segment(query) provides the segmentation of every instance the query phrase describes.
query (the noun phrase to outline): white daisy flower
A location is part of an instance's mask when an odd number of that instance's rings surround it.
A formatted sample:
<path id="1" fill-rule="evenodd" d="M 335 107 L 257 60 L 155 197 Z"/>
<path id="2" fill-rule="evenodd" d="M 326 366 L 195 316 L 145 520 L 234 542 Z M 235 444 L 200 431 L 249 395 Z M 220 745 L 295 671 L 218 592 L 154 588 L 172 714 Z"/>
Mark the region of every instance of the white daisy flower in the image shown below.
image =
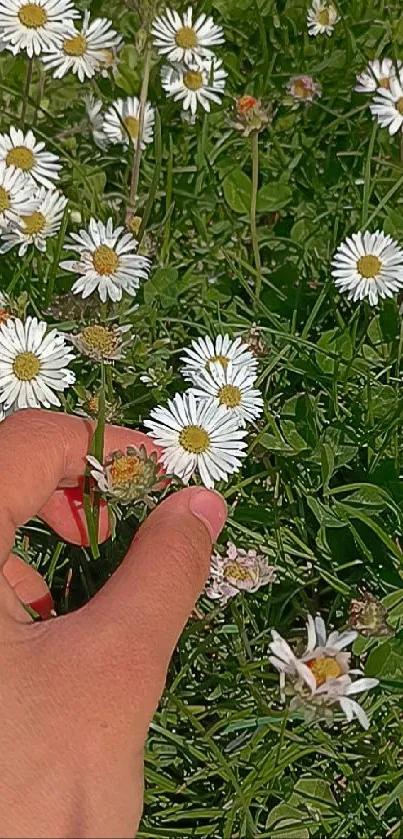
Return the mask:
<path id="1" fill-rule="evenodd" d="M 324 0 L 313 0 L 312 5 L 308 12 L 307 18 L 308 34 L 315 36 L 322 34 L 331 35 L 335 25 L 338 22 L 339 18 L 336 8 L 333 4 Z"/>
<path id="2" fill-rule="evenodd" d="M 363 678 L 353 681 L 352 676 L 362 675 L 360 670 L 350 669 L 350 653 L 340 652 L 356 639 L 358 632 L 348 631 L 343 633 L 333 632 L 326 639 L 326 629 L 323 619 L 318 616 L 315 620 L 309 615 L 307 624 L 308 642 L 304 655 L 300 658 L 296 657 L 287 643 L 276 631 L 272 631 L 273 641 L 268 645 L 272 654 L 269 658 L 270 662 L 280 673 L 280 684 L 283 695 L 287 679 L 291 682 L 295 696 L 290 705 L 292 711 L 306 704 L 311 705 L 313 710 L 326 712 L 326 706 L 331 706 L 338 703 L 349 721 L 356 717 L 364 729 L 369 728 L 370 722 L 362 707 L 349 696 L 377 687 L 379 679 Z"/>
<path id="3" fill-rule="evenodd" d="M 84 99 L 87 115 L 91 126 L 92 134 L 95 143 L 100 149 L 105 150 L 109 144 L 109 140 L 102 130 L 104 119 L 102 112 L 103 104 L 101 100 L 97 100 L 91 93 L 83 98 Z"/>
<path id="4" fill-rule="evenodd" d="M 153 43 L 160 55 L 165 55 L 170 62 L 182 62 L 189 64 L 205 58 L 211 58 L 214 52 L 209 48 L 224 43 L 223 31 L 221 27 L 215 24 L 212 18 L 202 14 L 193 22 L 193 10 L 190 6 L 181 18 L 177 11 L 167 8 L 164 15 L 156 18 L 153 23 L 151 33 L 154 37 Z"/>
<path id="5" fill-rule="evenodd" d="M 61 78 L 70 71 L 77 75 L 81 83 L 87 78 L 92 78 L 96 72 L 100 71 L 105 61 L 105 50 L 117 45 L 121 42 L 121 37 L 112 27 L 111 21 L 105 18 L 97 18 L 91 21 L 89 12 L 85 12 L 81 28 L 76 28 L 73 22 L 67 21 L 63 33 L 63 41 L 50 52 L 41 56 L 44 64 L 53 71 L 54 78 Z"/>
<path id="6" fill-rule="evenodd" d="M 210 112 L 211 101 L 221 105 L 221 98 L 224 94 L 225 82 L 228 73 L 222 68 L 222 60 L 214 58 L 210 61 L 206 61 L 197 66 L 189 67 L 185 65 L 177 64 L 172 67 L 163 67 L 161 71 L 161 83 L 168 97 L 173 97 L 174 101 L 181 101 L 183 110 L 190 110 L 191 114 L 195 115 L 199 103 L 205 111 Z"/>
<path id="7" fill-rule="evenodd" d="M 198 398 L 211 400 L 215 406 L 224 406 L 230 414 L 236 417 L 241 425 L 245 426 L 247 422 L 252 422 L 262 413 L 263 405 L 263 399 L 259 390 L 255 388 L 256 374 L 254 370 L 250 370 L 246 365 L 234 370 L 231 361 L 225 370 L 220 363 L 211 364 L 209 370 L 200 371 L 194 378 L 194 384 L 190 391 Z"/>
<path id="8" fill-rule="evenodd" d="M 399 131 L 403 130 L 403 79 L 399 80 L 394 77 L 390 77 L 390 89 L 378 88 L 377 95 L 370 104 L 371 113 L 377 120 L 382 127 L 388 127 L 389 134 L 393 135 Z"/>
<path id="9" fill-rule="evenodd" d="M 245 366 L 251 375 L 256 376 L 256 372 L 258 363 L 248 344 L 243 342 L 241 336 L 233 339 L 227 334 L 219 334 L 215 339 L 205 336 L 192 341 L 191 346 L 185 349 L 185 354 L 181 358 L 185 365 L 182 371 L 184 378 L 193 382 L 196 380 L 200 371 L 209 371 L 212 365 L 219 363 L 225 370 L 231 362 L 234 371 Z"/>
<path id="10" fill-rule="evenodd" d="M 393 62 L 389 57 L 381 60 L 377 59 L 370 61 L 364 71 L 357 76 L 357 84 L 354 91 L 365 93 L 370 93 L 374 92 L 379 88 L 386 89 L 390 89 L 390 85 L 391 79 L 396 77 L 397 74 L 403 66 L 401 61 Z"/>
<path id="11" fill-rule="evenodd" d="M 220 601 L 223 606 L 233 597 L 243 591 L 256 592 L 261 586 L 276 582 L 275 567 L 269 564 L 267 557 L 263 554 L 259 554 L 253 549 L 245 550 L 237 547 L 229 541 L 227 547 L 227 552 L 225 556 L 215 553 L 211 557 L 210 579 L 205 592 L 209 599 Z"/>
<path id="12" fill-rule="evenodd" d="M 356 233 L 346 239 L 338 248 L 332 261 L 332 274 L 335 279 L 335 284 L 340 292 L 348 294 L 348 299 L 355 302 L 368 297 L 370 305 L 377 305 L 379 297 L 384 298 L 391 297 L 403 287 L 403 251 L 391 237 L 378 230 L 372 235 L 369 231 Z"/>
<path id="13" fill-rule="evenodd" d="M 17 318 L 8 321 L 0 326 L 0 403 L 4 410 L 43 406 L 47 408 L 60 405 L 59 399 L 54 391 L 63 391 L 75 382 L 75 375 L 67 366 L 75 358 L 66 347 L 65 340 L 55 329 L 46 334 L 48 324 L 33 317 L 28 317 L 25 322 Z"/>
<path id="14" fill-rule="evenodd" d="M 29 57 L 37 56 L 59 45 L 62 40 L 65 27 L 68 21 L 78 16 L 79 12 L 75 9 L 71 0 L 21 0 L 0 0 L 0 23 L 1 37 L 9 46 L 14 55 L 25 49 Z"/>
<path id="15" fill-rule="evenodd" d="M 217 407 L 209 402 L 197 401 L 193 394 L 176 394 L 173 399 L 168 401 L 168 408 L 158 407 L 151 412 L 151 419 L 144 422 L 157 444 L 164 449 L 162 460 L 167 471 L 180 477 L 187 484 L 193 473 L 197 470 L 205 487 L 213 488 L 215 481 L 227 479 L 229 475 L 239 470 L 245 453 L 246 444 L 243 439 L 247 432 L 240 429 L 238 421 L 222 406 Z"/>
<path id="16" fill-rule="evenodd" d="M 33 184 L 26 183 L 25 178 L 21 176 L 18 170 L 8 168 L 3 160 L 0 164 L 0 229 L 9 227 L 10 223 L 15 222 L 18 216 L 24 212 L 28 213 L 34 210 L 36 203 L 34 197 L 36 189 Z"/>
<path id="17" fill-rule="evenodd" d="M 36 199 L 33 210 L 29 213 L 25 212 L 19 216 L 16 223 L 10 231 L 6 231 L 1 234 L 2 242 L 0 246 L 0 253 L 5 253 L 19 244 L 18 255 L 23 256 L 30 245 L 34 245 L 40 252 L 46 252 L 47 238 L 53 237 L 58 234 L 67 202 L 67 198 L 56 190 L 47 190 L 42 186 L 36 194 Z"/>
<path id="18" fill-rule="evenodd" d="M 73 285 L 72 291 L 86 298 L 97 289 L 101 300 L 105 302 L 108 297 L 114 302 L 121 301 L 123 292 L 135 297 L 141 279 L 147 279 L 149 273 L 150 259 L 136 254 L 138 241 L 129 233 L 124 233 L 124 227 L 113 228 L 113 221 L 110 217 L 106 224 L 91 218 L 88 231 L 84 230 L 71 234 L 72 244 L 65 246 L 67 250 L 77 250 L 80 259 L 61 262 L 60 267 L 81 275 Z"/>
<path id="19" fill-rule="evenodd" d="M 322 93 L 320 84 L 313 79 L 313 77 L 306 75 L 292 76 L 287 84 L 287 89 L 291 96 L 298 101 L 311 102 L 313 101 L 315 97 L 321 97 Z"/>
<path id="20" fill-rule="evenodd" d="M 124 350 L 131 339 L 129 335 L 123 342 L 123 335 L 132 329 L 130 324 L 119 326 L 117 325 L 107 326 L 97 323 L 82 327 L 80 332 L 76 334 L 71 333 L 67 336 L 79 352 L 97 362 L 103 361 L 106 363 L 123 359 Z"/>
<path id="21" fill-rule="evenodd" d="M 44 142 L 37 142 L 35 136 L 30 129 L 25 135 L 19 128 L 11 127 L 8 134 L 0 134 L 0 161 L 4 161 L 7 167 L 16 172 L 29 183 L 38 183 L 48 188 L 53 188 L 53 180 L 58 180 L 61 167 L 58 156 L 46 151 Z"/>
<path id="22" fill-rule="evenodd" d="M 140 104 L 139 100 L 136 96 L 132 96 L 125 99 L 118 98 L 106 112 L 103 120 L 102 130 L 111 143 L 129 145 L 129 137 L 135 148 L 137 147 L 139 131 L 139 114 Z M 144 149 L 146 145 L 153 141 L 153 130 L 155 119 L 155 114 L 154 109 L 149 102 L 146 102 L 144 114 L 143 130 L 141 140 L 141 148 Z"/>

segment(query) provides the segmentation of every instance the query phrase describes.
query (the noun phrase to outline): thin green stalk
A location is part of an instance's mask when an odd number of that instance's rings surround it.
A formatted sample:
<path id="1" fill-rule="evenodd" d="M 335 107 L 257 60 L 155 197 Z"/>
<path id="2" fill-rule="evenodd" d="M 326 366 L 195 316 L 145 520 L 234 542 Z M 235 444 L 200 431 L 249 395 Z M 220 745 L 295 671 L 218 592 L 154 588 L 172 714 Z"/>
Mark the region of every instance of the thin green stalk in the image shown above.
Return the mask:
<path id="1" fill-rule="evenodd" d="M 150 73 L 152 52 L 149 47 L 146 52 L 140 97 L 139 110 L 138 141 L 134 153 L 128 204 L 126 215 L 126 226 L 129 224 L 134 214 L 136 200 L 138 187 L 141 157 L 141 139 L 143 131 L 145 111 L 147 100 Z"/>
<path id="2" fill-rule="evenodd" d="M 105 365 L 106 381 L 106 385 L 108 400 L 112 403 L 114 396 L 113 384 L 112 369 L 112 365 L 108 364 L 109 365 Z"/>
<path id="3" fill-rule="evenodd" d="M 58 236 L 56 244 L 56 248 L 53 262 L 50 268 L 49 274 L 45 282 L 46 286 L 44 298 L 44 309 L 46 310 L 50 305 L 53 295 L 56 275 L 58 268 L 66 230 L 68 221 L 68 204 L 65 208 Z"/>
<path id="4" fill-rule="evenodd" d="M 97 490 L 91 495 L 90 470 L 89 465 L 87 465 L 85 476 L 84 494 L 83 503 L 87 526 L 91 552 L 94 559 L 98 559 L 100 555 L 98 544 L 99 524 L 99 504 L 100 498 Z M 104 437 L 105 429 L 105 365 L 101 361 L 101 383 L 99 399 L 98 421 L 91 442 L 89 452 L 101 463 L 103 463 Z"/>
<path id="5" fill-rule="evenodd" d="M 172 201 L 173 179 L 173 143 L 172 136 L 170 133 L 169 140 L 169 154 L 167 167 L 166 186 L 165 190 L 166 200 L 165 206 L 167 219 L 165 227 L 163 244 L 161 251 L 161 256 L 162 264 L 166 264 L 168 260 L 170 241 L 170 221 L 171 217 L 169 213 Z"/>
<path id="6" fill-rule="evenodd" d="M 252 189 L 251 196 L 250 217 L 251 235 L 254 258 L 256 270 L 256 274 L 255 295 L 257 300 L 259 300 L 262 287 L 262 275 L 260 255 L 257 235 L 256 218 L 256 212 L 258 188 L 259 168 L 259 150 L 258 141 L 259 137 L 258 132 L 254 131 L 251 136 L 252 170 Z"/>
<path id="7" fill-rule="evenodd" d="M 362 213 L 361 225 L 364 230 L 368 217 L 369 203 L 371 192 L 371 165 L 377 131 L 377 124 L 375 121 L 373 128 L 368 149 L 368 152 L 365 166 Z"/>
<path id="8" fill-rule="evenodd" d="M 154 134 L 155 164 L 152 181 L 146 203 L 145 204 L 142 216 L 142 220 L 137 238 L 140 245 L 151 213 L 158 186 L 160 176 L 162 161 L 162 149 L 161 126 L 161 121 L 158 109 L 155 109 L 155 127 Z"/>
<path id="9" fill-rule="evenodd" d="M 20 122 L 21 120 L 21 129 L 24 131 L 26 114 L 28 103 L 30 86 L 32 77 L 33 67 L 33 58 L 29 58 L 27 64 L 23 95 L 21 113 Z"/>

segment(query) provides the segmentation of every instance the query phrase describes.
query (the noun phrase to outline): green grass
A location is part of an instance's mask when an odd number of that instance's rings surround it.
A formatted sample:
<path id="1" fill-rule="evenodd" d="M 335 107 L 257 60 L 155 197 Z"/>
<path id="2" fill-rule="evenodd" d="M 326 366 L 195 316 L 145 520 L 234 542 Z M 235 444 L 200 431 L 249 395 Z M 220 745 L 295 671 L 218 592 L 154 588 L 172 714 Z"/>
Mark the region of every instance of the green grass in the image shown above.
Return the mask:
<path id="1" fill-rule="evenodd" d="M 147 791 L 140 839 L 207 837 L 215 839 L 372 838 L 402 836 L 403 793 L 401 691 L 403 686 L 402 573 L 403 488 L 400 480 L 403 328 L 398 299 L 375 308 L 349 303 L 333 286 L 329 266 L 336 246 L 354 230 L 379 227 L 403 243 L 403 153 L 400 139 L 373 125 L 365 95 L 354 93 L 355 76 L 370 59 L 382 54 L 403 59 L 403 26 L 400 1 L 341 0 L 338 5 L 341 17 L 331 38 L 309 38 L 306 29 L 306 3 L 299 0 L 214 0 L 199 5 L 224 26 L 226 42 L 218 51 L 229 74 L 225 103 L 190 127 L 180 119 L 179 107 L 165 98 L 159 83 L 159 61 L 152 59 L 149 98 L 158 109 L 162 133 L 142 158 L 137 213 L 144 217 L 142 249 L 153 258 L 153 273 L 138 296 L 139 309 L 127 315 L 131 301 L 109 310 L 109 315 L 133 323 L 135 336 L 125 363 L 113 367 L 113 389 L 122 402 L 121 423 L 138 427 L 154 405 L 182 389 L 179 352 L 195 336 L 223 331 L 244 335 L 256 323 L 264 347 L 258 378 L 265 397 L 264 417 L 249 438 L 249 456 L 242 472 L 223 488 L 231 513 L 221 543 L 231 538 L 244 548 L 265 546 L 279 570 L 279 585 L 237 598 L 222 612 L 203 597 L 200 606 L 205 619 L 190 619 L 171 666 L 167 688 L 151 728 L 146 755 Z M 368 733 L 338 716 L 334 725 L 308 724 L 297 715 L 287 717 L 279 701 L 278 676 L 268 663 L 268 644 L 273 626 L 291 641 L 300 636 L 307 611 L 318 611 L 337 628 L 345 623 L 349 603 L 363 588 L 388 601 L 396 636 L 355 643 L 368 672 L 381 678 L 381 687 L 364 702 L 373 723 Z M 55 82 L 49 75 L 38 107 L 41 79 L 35 65 L 25 121 L 63 159 L 62 187 L 84 224 L 67 223 L 68 232 L 86 224 L 91 216 L 124 222 L 132 161 L 118 147 L 99 152 L 84 121 L 83 88 L 71 75 Z M 138 521 L 130 511 L 118 527 L 116 542 L 102 547 L 100 560 L 91 560 L 84 551 L 59 543 L 40 523 L 28 525 L 29 559 L 46 575 L 60 612 L 79 606 L 95 592 L 119 561 Z M 31 251 L 20 261 L 13 252 L 1 258 L 1 288 L 13 295 L 21 312 L 38 313 L 67 331 L 100 311 L 96 297 L 84 306 L 69 293 L 72 278 L 58 268 L 60 242 L 52 240 L 41 263 Z M 112 17 L 126 40 L 117 80 L 97 80 L 104 102 L 140 91 L 144 57 L 134 46 L 144 12 L 133 3 L 94 1 L 91 12 Z M 256 220 L 263 288 L 258 300 L 250 220 L 251 142 L 232 129 L 233 100 L 246 92 L 263 98 L 272 111 L 272 125 L 259 136 L 259 185 Z M 19 121 L 26 61 L 1 53 L 2 130 Z M 306 72 L 322 83 L 323 97 L 310 106 L 293 109 L 284 89 L 289 76 Z M 67 393 L 64 410 L 73 411 L 80 388 L 97 388 L 98 371 L 82 358 L 75 366 L 79 386 Z M 138 378 L 152 366 L 158 383 L 149 389 Z"/>

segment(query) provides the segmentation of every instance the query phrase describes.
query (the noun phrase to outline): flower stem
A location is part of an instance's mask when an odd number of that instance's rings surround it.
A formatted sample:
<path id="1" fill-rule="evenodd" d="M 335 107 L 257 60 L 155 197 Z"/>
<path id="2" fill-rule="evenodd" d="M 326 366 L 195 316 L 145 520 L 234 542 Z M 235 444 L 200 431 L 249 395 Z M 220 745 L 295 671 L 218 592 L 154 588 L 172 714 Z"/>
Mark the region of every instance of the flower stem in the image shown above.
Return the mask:
<path id="1" fill-rule="evenodd" d="M 256 218 L 256 210 L 258 189 L 259 167 L 259 161 L 258 132 L 254 131 L 251 135 L 252 172 L 252 186 L 251 197 L 250 216 L 251 236 L 255 265 L 257 273 L 256 277 L 255 294 L 257 300 L 259 300 L 262 286 L 262 276 L 260 255 L 257 235 Z"/>
<path id="2" fill-rule="evenodd" d="M 146 52 L 144 66 L 139 108 L 139 124 L 138 129 L 137 144 L 134 150 L 133 163 L 128 204 L 125 221 L 127 227 L 132 219 L 133 219 L 138 187 L 141 157 L 141 144 L 143 132 L 145 110 L 146 106 L 148 91 L 151 63 L 152 52 L 149 47 Z"/>
<path id="3" fill-rule="evenodd" d="M 90 469 L 88 465 L 85 474 L 84 497 L 84 507 L 91 551 L 93 558 L 98 559 L 100 555 L 98 543 L 99 531 L 99 505 L 100 499 L 99 492 L 95 491 L 92 496 L 90 481 Z M 98 421 L 91 442 L 89 453 L 95 456 L 100 463 L 103 464 L 104 450 L 105 416 L 105 392 L 106 388 L 105 373 L 105 365 L 101 361 L 101 384 L 99 398 Z"/>
<path id="4" fill-rule="evenodd" d="M 25 81 L 24 86 L 23 96 L 20 121 L 21 119 L 21 129 L 24 130 L 25 124 L 26 113 L 28 104 L 29 93 L 32 76 L 33 68 L 33 58 L 29 58 L 27 64 Z"/>

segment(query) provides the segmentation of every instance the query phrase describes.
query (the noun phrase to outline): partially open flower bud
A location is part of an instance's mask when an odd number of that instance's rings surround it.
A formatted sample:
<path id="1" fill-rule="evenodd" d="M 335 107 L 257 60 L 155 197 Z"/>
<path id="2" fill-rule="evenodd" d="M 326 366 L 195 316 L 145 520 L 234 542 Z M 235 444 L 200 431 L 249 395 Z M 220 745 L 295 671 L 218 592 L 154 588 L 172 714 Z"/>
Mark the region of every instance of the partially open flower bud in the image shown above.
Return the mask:
<path id="1" fill-rule="evenodd" d="M 235 129 L 241 132 L 243 136 L 248 136 L 252 133 L 261 131 L 268 125 L 270 118 L 269 111 L 262 105 L 261 100 L 249 95 L 245 95 L 236 100 L 236 119 L 230 123 Z"/>
<path id="2" fill-rule="evenodd" d="M 155 487 L 159 470 L 156 453 L 147 454 L 146 448 L 142 444 L 139 448 L 128 446 L 125 452 L 118 450 L 113 452 L 108 455 L 103 465 L 92 455 L 87 456 L 87 460 L 91 467 L 91 474 L 101 492 L 118 502 L 124 504 L 131 504 L 141 501 L 147 501 L 149 494 Z"/>
<path id="3" fill-rule="evenodd" d="M 368 637 L 371 636 L 390 635 L 394 634 L 394 630 L 387 624 L 387 611 L 383 604 L 379 601 L 370 593 L 364 591 L 362 600 L 355 599 L 350 602 L 348 623 L 349 627 L 356 630 L 361 634 Z"/>

